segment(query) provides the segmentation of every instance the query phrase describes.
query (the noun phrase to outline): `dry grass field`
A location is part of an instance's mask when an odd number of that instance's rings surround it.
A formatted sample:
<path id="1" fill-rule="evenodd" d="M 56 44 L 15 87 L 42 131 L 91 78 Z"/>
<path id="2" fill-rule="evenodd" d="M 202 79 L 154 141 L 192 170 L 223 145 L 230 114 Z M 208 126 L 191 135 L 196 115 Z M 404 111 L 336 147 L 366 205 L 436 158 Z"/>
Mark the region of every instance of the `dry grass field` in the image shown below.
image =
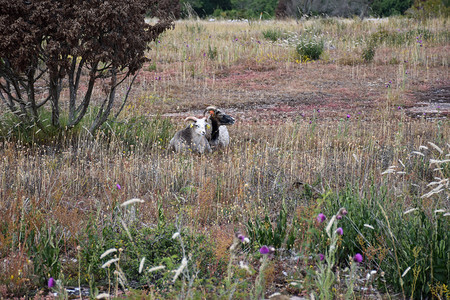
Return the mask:
<path id="1" fill-rule="evenodd" d="M 49 293 L 48 280 L 54 277 L 59 298 L 65 298 L 62 286 L 79 287 L 90 292 L 90 298 L 105 292 L 114 296 L 156 299 L 259 299 L 277 292 L 286 295 L 339 299 L 380 297 L 384 298 L 449 297 L 448 282 L 450 267 L 449 209 L 450 138 L 449 20 L 445 18 L 424 20 L 397 18 L 360 20 L 356 19 L 314 19 L 303 21 L 178 21 L 174 29 L 164 33 L 147 54 L 151 60 L 138 74 L 126 106 L 117 122 L 108 123 L 92 138 L 82 127 L 70 134 L 49 139 L 31 135 L 25 144 L 18 135 L 4 130 L 0 146 L 2 175 L 0 185 L 0 297 L 44 297 Z M 229 127 L 231 143 L 228 149 L 203 156 L 167 152 L 168 142 L 187 116 L 201 116 L 208 105 L 216 105 L 237 119 L 235 125 Z M 298 54 L 297 45 L 304 39 L 324 42 L 320 60 L 311 60 Z M 328 223 L 342 206 L 349 212 L 341 219 Z M 260 254 L 261 246 L 273 246 L 276 253 Z M 328 217 L 323 224 L 315 220 L 319 212 Z M 350 259 L 358 252 L 364 260 L 358 264 Z M 240 243 L 237 232 L 249 238 L 250 243 Z M 126 206 L 120 204 L 135 198 L 143 200 Z M 343 228 L 344 235 L 336 234 L 336 226 Z M 100 258 L 107 249 L 118 250 Z M 7 118 L 4 112 L 0 117 L 2 125 Z"/>

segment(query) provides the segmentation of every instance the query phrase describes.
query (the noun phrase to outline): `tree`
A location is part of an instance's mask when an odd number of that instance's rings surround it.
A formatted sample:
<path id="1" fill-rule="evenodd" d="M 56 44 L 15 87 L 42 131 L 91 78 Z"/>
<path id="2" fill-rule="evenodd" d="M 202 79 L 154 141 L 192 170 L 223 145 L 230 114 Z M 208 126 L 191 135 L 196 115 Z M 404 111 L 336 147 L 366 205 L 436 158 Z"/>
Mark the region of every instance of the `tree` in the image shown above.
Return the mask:
<path id="1" fill-rule="evenodd" d="M 93 133 L 105 122 L 111 113 L 116 97 L 117 87 L 128 78 L 133 78 L 146 60 L 145 53 L 150 42 L 154 40 L 165 30 L 173 26 L 173 18 L 179 16 L 178 0 L 107 0 L 0 0 L 0 100 L 22 121 L 34 123 L 44 131 L 38 110 L 45 107 L 52 112 L 52 125 L 58 128 L 62 126 L 60 116 L 63 111 L 68 115 L 67 128 L 72 128 L 82 120 L 93 99 L 93 89 L 102 90 L 104 94 L 98 105 L 98 111 L 89 129 Z M 146 24 L 144 18 L 148 10 L 160 20 L 154 25 Z M 122 106 L 128 97 L 127 93 Z M 96 88 L 101 84 L 101 89 Z"/>
<path id="2" fill-rule="evenodd" d="M 404 14 L 406 10 L 410 8 L 413 4 L 413 0 L 373 0 L 371 4 L 371 9 L 373 14 L 380 17 L 387 17 L 393 15 L 397 15 Z"/>
<path id="3" fill-rule="evenodd" d="M 320 15 L 344 17 L 351 17 L 355 15 L 363 17 L 367 14 L 370 0 L 298 0 L 279 0 L 276 10 L 276 16 L 280 18 L 289 17 L 302 17 L 305 15 Z"/>

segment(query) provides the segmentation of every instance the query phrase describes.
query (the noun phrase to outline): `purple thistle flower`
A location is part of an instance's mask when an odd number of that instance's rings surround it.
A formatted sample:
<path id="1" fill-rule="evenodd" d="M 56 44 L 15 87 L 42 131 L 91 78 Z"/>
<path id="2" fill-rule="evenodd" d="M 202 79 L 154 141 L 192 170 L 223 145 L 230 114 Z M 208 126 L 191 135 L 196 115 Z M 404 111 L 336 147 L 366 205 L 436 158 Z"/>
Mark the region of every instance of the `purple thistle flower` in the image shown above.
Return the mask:
<path id="1" fill-rule="evenodd" d="M 336 219 L 340 220 L 341 218 L 342 220 L 342 214 L 341 216 L 340 214 L 336 216 Z"/>
<path id="2" fill-rule="evenodd" d="M 340 235 L 343 235 L 343 229 L 340 227 L 336 229 L 336 233 Z"/>
<path id="3" fill-rule="evenodd" d="M 54 287 L 56 282 L 55 281 L 53 277 L 50 277 L 48 281 L 48 288 L 52 288 Z"/>
<path id="4" fill-rule="evenodd" d="M 347 119 L 348 119 L 352 116 L 350 114 L 347 114 Z"/>
<path id="5" fill-rule="evenodd" d="M 317 112 L 320 113 L 320 109 L 317 109 Z"/>
<path id="6" fill-rule="evenodd" d="M 249 239 L 242 234 L 238 234 L 237 237 L 242 243 L 248 243 L 249 241 Z"/>
<path id="7" fill-rule="evenodd" d="M 319 257 L 320 261 L 323 261 L 325 258 L 324 254 L 321 254 L 320 252 Z"/>
<path id="8" fill-rule="evenodd" d="M 262 246 L 259 251 L 261 255 L 262 254 L 265 255 L 269 253 L 270 251 L 270 249 L 266 246 Z"/>
<path id="9" fill-rule="evenodd" d="M 319 213 L 317 217 L 317 221 L 320 223 L 322 223 L 326 220 L 326 216 L 322 213 Z"/>
<path id="10" fill-rule="evenodd" d="M 359 253 L 357 253 L 353 258 L 354 261 L 358 263 L 361 263 L 363 260 L 363 256 Z"/>
<path id="11" fill-rule="evenodd" d="M 121 186 L 118 184 L 116 184 L 117 189 L 121 190 Z"/>

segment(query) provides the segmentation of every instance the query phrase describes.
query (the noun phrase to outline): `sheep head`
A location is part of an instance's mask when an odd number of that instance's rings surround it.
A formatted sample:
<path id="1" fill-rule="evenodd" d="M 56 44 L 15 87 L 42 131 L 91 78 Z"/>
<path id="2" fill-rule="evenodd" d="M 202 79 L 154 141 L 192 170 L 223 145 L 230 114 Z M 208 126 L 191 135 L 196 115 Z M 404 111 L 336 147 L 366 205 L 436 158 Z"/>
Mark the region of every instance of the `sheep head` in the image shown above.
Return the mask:
<path id="1" fill-rule="evenodd" d="M 221 110 L 214 106 L 209 106 L 204 110 L 204 115 L 208 114 L 211 119 L 213 119 L 218 122 L 218 125 L 232 125 L 235 123 L 235 119 L 232 117 L 226 114 Z"/>
<path id="2" fill-rule="evenodd" d="M 192 128 L 195 133 L 195 134 L 203 136 L 207 135 L 206 134 L 206 128 L 209 128 L 210 125 L 207 123 L 206 118 L 198 118 L 190 116 L 192 117 L 186 117 L 185 121 L 191 121 L 190 128 Z"/>

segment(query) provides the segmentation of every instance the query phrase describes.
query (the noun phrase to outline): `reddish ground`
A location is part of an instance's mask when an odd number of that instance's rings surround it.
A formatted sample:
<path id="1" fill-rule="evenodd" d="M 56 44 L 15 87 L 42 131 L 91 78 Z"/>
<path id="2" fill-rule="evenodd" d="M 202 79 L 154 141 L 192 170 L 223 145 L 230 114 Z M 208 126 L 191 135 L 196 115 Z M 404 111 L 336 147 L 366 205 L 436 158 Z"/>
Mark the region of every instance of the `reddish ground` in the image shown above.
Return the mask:
<path id="1" fill-rule="evenodd" d="M 200 114 L 203 107 L 213 104 L 222 107 L 231 113 L 240 115 L 247 120 L 269 120 L 276 122 L 288 119 L 309 118 L 318 113 L 323 117 L 334 119 L 344 118 L 348 115 L 363 115 L 382 107 L 386 107 L 386 103 L 393 109 L 406 109 L 410 116 L 428 114 L 444 116 L 448 115 L 450 110 L 450 83 L 447 67 L 431 67 L 427 73 L 425 67 L 416 67 L 405 77 L 397 80 L 399 65 L 381 64 L 338 65 L 333 63 L 314 62 L 306 64 L 292 64 L 288 69 L 285 63 L 274 63 L 265 67 L 257 66 L 243 62 L 214 72 L 187 79 L 183 82 L 173 80 L 175 73 L 142 72 L 137 81 L 139 86 L 145 80 L 147 87 L 154 85 L 157 93 L 161 94 L 164 90 L 172 100 L 170 104 L 149 106 L 149 111 L 169 116 L 192 114 Z M 165 80 L 164 89 L 160 84 L 160 80 Z M 392 95 L 387 103 L 388 93 Z M 386 87 L 390 80 L 390 88 Z M 409 66 L 405 66 L 407 71 Z"/>

